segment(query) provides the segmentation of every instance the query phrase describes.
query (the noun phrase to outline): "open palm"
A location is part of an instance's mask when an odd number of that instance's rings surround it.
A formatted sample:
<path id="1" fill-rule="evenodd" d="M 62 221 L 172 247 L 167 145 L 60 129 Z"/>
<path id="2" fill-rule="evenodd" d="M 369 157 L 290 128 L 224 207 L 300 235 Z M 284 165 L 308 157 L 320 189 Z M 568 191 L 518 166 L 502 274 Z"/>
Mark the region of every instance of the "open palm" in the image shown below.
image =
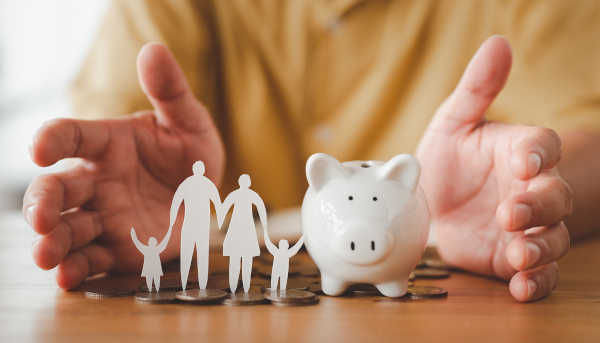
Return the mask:
<path id="1" fill-rule="evenodd" d="M 470 271 L 511 280 L 510 289 L 516 300 L 531 301 L 545 296 L 555 287 L 558 277 L 558 268 L 555 262 L 567 252 L 569 247 L 569 234 L 562 220 L 571 213 L 571 189 L 560 177 L 555 167 L 561 156 L 560 140 L 554 131 L 539 127 L 506 124 L 486 121 L 483 114 L 504 85 L 509 74 L 512 57 L 510 46 L 504 38 L 495 35 L 484 43 L 469 65 L 456 89 L 439 108 L 420 142 L 417 155 L 423 166 L 422 184 L 425 190 L 438 234 L 439 252 L 446 261 Z"/>
<path id="2" fill-rule="evenodd" d="M 23 209 L 27 222 L 38 234 L 32 246 L 33 259 L 43 270 L 58 267 L 56 278 L 60 287 L 67 289 L 75 288 L 86 276 L 107 271 L 129 271 L 141 268 L 143 257 L 134 246 L 130 236 L 131 227 L 135 228 L 144 244 L 153 236 L 160 242 L 166 234 L 169 227 L 169 211 L 172 197 L 179 184 L 192 173 L 192 165 L 197 159 L 205 162 L 206 176 L 218 184 L 222 176 L 224 164 L 224 149 L 219 135 L 205 107 L 194 98 L 176 61 L 166 47 L 158 44 L 149 44 L 142 49 L 138 58 L 138 70 L 141 86 L 156 109 L 119 119 L 96 121 L 58 119 L 45 123 L 36 133 L 30 148 L 33 161 L 40 166 L 51 165 L 64 158 L 79 157 L 77 164 L 70 169 L 59 173 L 42 175 L 33 180 L 25 195 Z M 166 260 L 178 255 L 180 232 L 175 230 L 172 241 L 162 255 Z"/>

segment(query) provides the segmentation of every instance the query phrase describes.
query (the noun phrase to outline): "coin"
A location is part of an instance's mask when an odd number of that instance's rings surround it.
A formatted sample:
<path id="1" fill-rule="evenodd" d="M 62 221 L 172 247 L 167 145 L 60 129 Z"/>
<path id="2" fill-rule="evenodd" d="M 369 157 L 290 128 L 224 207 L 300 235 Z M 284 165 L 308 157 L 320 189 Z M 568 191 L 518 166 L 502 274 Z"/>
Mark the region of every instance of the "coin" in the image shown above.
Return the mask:
<path id="1" fill-rule="evenodd" d="M 134 299 L 135 301 L 140 303 L 157 304 L 170 303 L 175 302 L 176 298 L 175 292 L 143 292 L 135 294 Z"/>
<path id="2" fill-rule="evenodd" d="M 288 290 L 284 291 L 272 291 L 264 293 L 264 297 L 273 302 L 293 302 L 306 301 L 314 299 L 317 296 L 313 293 L 308 291 L 292 290 Z"/>
<path id="3" fill-rule="evenodd" d="M 263 294 L 257 293 L 229 293 L 227 297 L 221 300 L 221 303 L 226 305 L 241 306 L 246 306 L 259 305 L 265 303 L 265 298 Z"/>
<path id="4" fill-rule="evenodd" d="M 308 291 L 310 287 L 310 285 L 311 284 L 292 281 L 291 281 L 287 283 L 285 291 L 286 290 L 297 290 Z M 271 283 L 269 282 L 261 285 L 261 289 L 263 293 L 265 292 L 269 292 L 278 289 L 271 289 Z"/>
<path id="5" fill-rule="evenodd" d="M 322 290 L 322 286 L 318 283 L 311 283 L 308 291 L 315 293 L 323 293 Z"/>
<path id="6" fill-rule="evenodd" d="M 405 296 L 409 298 L 436 298 L 447 297 L 447 290 L 442 288 L 426 286 L 412 286 L 414 287 L 409 287 Z"/>
<path id="7" fill-rule="evenodd" d="M 307 306 L 318 304 L 320 300 L 318 296 L 314 296 L 316 297 L 313 299 L 297 301 L 290 302 L 288 301 L 272 301 L 271 303 L 276 306 L 290 307 Z"/>
<path id="8" fill-rule="evenodd" d="M 182 290 L 181 280 L 173 279 L 168 279 L 164 280 L 161 280 L 160 285 L 160 291 L 177 291 Z M 147 286 L 147 282 L 144 280 L 138 284 L 138 289 L 145 292 L 149 292 L 149 290 Z M 153 284 L 153 291 L 156 291 L 156 286 L 157 285 Z"/>
<path id="9" fill-rule="evenodd" d="M 412 272 L 415 276 L 415 278 L 432 279 L 436 279 L 445 278 L 449 277 L 449 273 L 447 270 L 428 268 L 423 268 L 419 269 L 416 269 Z"/>
<path id="10" fill-rule="evenodd" d="M 370 284 L 358 283 L 360 284 L 354 284 L 349 287 L 347 292 L 355 296 L 377 296 L 382 295 L 376 287 Z"/>
<path id="11" fill-rule="evenodd" d="M 228 293 L 222 290 L 206 289 L 202 290 L 198 289 L 194 289 L 190 290 L 181 291 L 176 293 L 176 297 L 181 300 L 187 301 L 198 302 L 206 302 L 220 300 L 226 297 Z"/>
<path id="12" fill-rule="evenodd" d="M 128 287 L 100 287 L 96 288 L 89 289 L 85 291 L 85 296 L 89 297 L 98 298 L 123 297 L 126 296 L 131 296 L 135 294 L 135 289 Z"/>

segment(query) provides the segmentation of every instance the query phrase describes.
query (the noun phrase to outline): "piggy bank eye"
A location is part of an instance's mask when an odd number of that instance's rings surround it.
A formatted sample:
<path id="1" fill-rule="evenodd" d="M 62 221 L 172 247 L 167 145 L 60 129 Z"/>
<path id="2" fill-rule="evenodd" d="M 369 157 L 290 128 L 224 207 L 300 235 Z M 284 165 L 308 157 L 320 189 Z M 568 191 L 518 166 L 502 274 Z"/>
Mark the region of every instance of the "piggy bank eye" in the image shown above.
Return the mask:
<path id="1" fill-rule="evenodd" d="M 353 196 L 349 196 L 348 200 L 349 198 L 349 200 L 353 200 Z"/>
<path id="2" fill-rule="evenodd" d="M 373 201 L 377 201 L 377 197 L 373 197 Z"/>

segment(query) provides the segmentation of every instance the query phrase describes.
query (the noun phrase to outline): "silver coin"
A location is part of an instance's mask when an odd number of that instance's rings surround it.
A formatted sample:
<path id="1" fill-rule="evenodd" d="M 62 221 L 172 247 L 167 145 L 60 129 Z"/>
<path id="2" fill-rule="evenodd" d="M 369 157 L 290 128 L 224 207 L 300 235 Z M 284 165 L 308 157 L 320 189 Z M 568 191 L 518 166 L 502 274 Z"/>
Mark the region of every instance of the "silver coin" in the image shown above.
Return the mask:
<path id="1" fill-rule="evenodd" d="M 436 298 L 447 297 L 448 293 L 446 289 L 436 287 L 424 286 L 412 286 L 414 287 L 409 287 L 405 296 L 409 298 Z"/>
<path id="2" fill-rule="evenodd" d="M 265 302 L 265 298 L 263 294 L 257 293 L 230 293 L 225 298 L 221 300 L 221 303 L 226 305 L 241 306 L 250 306 L 264 304 Z"/>
<path id="3" fill-rule="evenodd" d="M 135 301 L 140 303 L 157 304 L 171 303 L 176 301 L 176 292 L 143 292 L 135 294 L 134 299 Z"/>
<path id="4" fill-rule="evenodd" d="M 416 269 L 412 272 L 415 276 L 415 278 L 422 279 L 436 279 L 445 278 L 449 277 L 450 273 L 446 270 L 429 268 L 419 268 L 421 269 Z"/>
<path id="5" fill-rule="evenodd" d="M 89 289 L 85 291 L 85 296 L 95 298 L 101 298 L 120 297 L 131 296 L 135 294 L 135 289 L 128 287 L 98 287 L 96 288 Z"/>
<path id="6" fill-rule="evenodd" d="M 176 298 L 186 301 L 197 302 L 208 302 L 213 301 L 220 300 L 226 297 L 228 293 L 222 290 L 206 289 L 202 290 L 198 289 L 194 289 L 190 290 L 181 291 L 176 293 Z"/>
<path id="7" fill-rule="evenodd" d="M 348 293 L 355 296 L 378 296 L 382 295 L 376 287 L 370 284 L 366 284 L 362 283 L 360 284 L 355 284 L 349 287 L 348 289 Z"/>
<path id="8" fill-rule="evenodd" d="M 318 304 L 320 300 L 318 296 L 317 296 L 313 299 L 303 300 L 299 301 L 295 301 L 291 302 L 287 301 L 271 301 L 272 304 L 276 306 L 289 307 L 308 306 Z"/>
<path id="9" fill-rule="evenodd" d="M 313 293 L 308 291 L 290 290 L 284 291 L 275 291 L 265 292 L 264 295 L 268 300 L 275 302 L 288 302 L 301 301 L 312 300 L 317 296 Z"/>
<path id="10" fill-rule="evenodd" d="M 169 292 L 174 291 L 178 291 L 182 290 L 181 280 L 173 279 L 167 279 L 165 280 L 161 280 L 160 285 L 160 291 L 167 291 Z M 138 289 L 145 292 L 149 292 L 148 285 L 147 287 L 147 282 L 144 280 L 138 284 Z M 156 286 L 153 282 L 153 292 L 157 291 L 156 290 Z"/>
<path id="11" fill-rule="evenodd" d="M 297 290 L 308 291 L 310 287 L 310 284 L 306 283 L 297 282 L 293 281 L 289 281 L 286 286 L 286 290 Z M 278 289 L 271 289 L 271 283 L 269 282 L 261 285 L 261 289 L 263 293 L 266 292 L 275 291 Z"/>

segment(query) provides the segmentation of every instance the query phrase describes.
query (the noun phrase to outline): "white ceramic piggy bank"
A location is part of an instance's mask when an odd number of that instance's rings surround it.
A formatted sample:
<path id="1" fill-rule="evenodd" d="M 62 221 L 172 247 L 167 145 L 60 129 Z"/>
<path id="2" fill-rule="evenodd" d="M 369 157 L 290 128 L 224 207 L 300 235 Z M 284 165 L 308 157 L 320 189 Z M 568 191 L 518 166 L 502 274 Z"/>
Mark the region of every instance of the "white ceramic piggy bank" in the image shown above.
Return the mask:
<path id="1" fill-rule="evenodd" d="M 423 254 L 428 239 L 430 217 L 424 193 L 418 184 L 421 170 L 420 162 L 413 156 L 406 154 L 398 155 L 386 163 L 377 161 L 357 161 L 341 163 L 331 156 L 320 153 L 312 155 L 308 160 L 306 170 L 309 186 L 302 205 L 302 229 L 306 237 L 306 248 L 321 272 L 323 292 L 328 295 L 341 295 L 353 283 L 367 283 L 375 285 L 382 294 L 389 297 L 401 297 L 407 292 L 409 276 Z"/>

